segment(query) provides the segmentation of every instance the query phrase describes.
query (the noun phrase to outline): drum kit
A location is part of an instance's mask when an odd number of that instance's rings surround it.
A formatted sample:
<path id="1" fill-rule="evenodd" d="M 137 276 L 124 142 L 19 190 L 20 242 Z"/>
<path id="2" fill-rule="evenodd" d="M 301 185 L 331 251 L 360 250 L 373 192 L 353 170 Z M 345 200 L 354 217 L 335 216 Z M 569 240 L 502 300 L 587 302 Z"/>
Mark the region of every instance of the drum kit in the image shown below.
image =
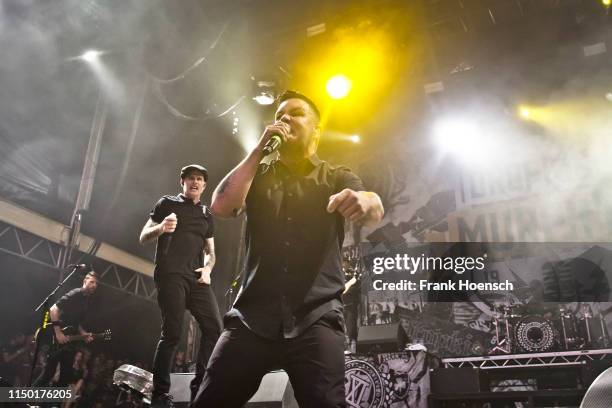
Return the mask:
<path id="1" fill-rule="evenodd" d="M 503 304 L 493 306 L 495 335 L 492 341 L 493 346 L 488 354 L 532 353 L 556 351 L 562 351 L 607 348 L 611 345 L 604 318 L 601 312 L 594 316 L 590 304 L 579 304 L 577 308 L 573 310 L 560 303 L 555 309 L 534 314 L 529 312 L 525 305 L 517 304 Z"/>

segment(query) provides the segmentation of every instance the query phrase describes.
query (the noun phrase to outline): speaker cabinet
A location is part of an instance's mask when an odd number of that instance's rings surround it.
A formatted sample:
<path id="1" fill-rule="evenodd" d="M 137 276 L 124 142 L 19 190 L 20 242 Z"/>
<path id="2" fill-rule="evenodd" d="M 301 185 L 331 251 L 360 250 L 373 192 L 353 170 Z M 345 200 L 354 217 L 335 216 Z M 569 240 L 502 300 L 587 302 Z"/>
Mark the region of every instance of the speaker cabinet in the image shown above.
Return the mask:
<path id="1" fill-rule="evenodd" d="M 430 374 L 431 392 L 436 395 L 445 394 L 454 394 L 477 393 L 481 392 L 480 382 L 479 369 L 468 367 L 463 367 L 461 368 L 440 368 L 432 370 Z"/>
<path id="2" fill-rule="evenodd" d="M 393 352 L 404 349 L 407 339 L 405 332 L 399 323 L 364 326 L 359 328 L 357 343 L 357 353 L 386 352 Z"/>
<path id="3" fill-rule="evenodd" d="M 265 375 L 262 380 L 258 390 L 244 407 L 246 408 L 299 408 L 294 396 L 293 390 L 287 374 L 283 371 L 274 371 Z M 173 397 L 174 404 L 178 407 L 184 407 L 188 406 L 190 395 L 190 390 L 189 386 L 191 381 L 195 375 L 192 373 L 176 373 L 171 375 L 171 386 L 170 393 Z"/>
<path id="4" fill-rule="evenodd" d="M 246 408 L 299 408 L 294 396 L 293 390 L 287 374 L 281 370 L 268 373 L 263 378 L 258 390 L 244 407 Z"/>
<path id="5" fill-rule="evenodd" d="M 195 373 L 172 373 L 171 376 L 171 385 L 169 393 L 172 395 L 174 404 L 178 407 L 185 407 L 189 404 L 190 400 L 190 390 L 189 386 L 191 381 L 195 376 Z"/>

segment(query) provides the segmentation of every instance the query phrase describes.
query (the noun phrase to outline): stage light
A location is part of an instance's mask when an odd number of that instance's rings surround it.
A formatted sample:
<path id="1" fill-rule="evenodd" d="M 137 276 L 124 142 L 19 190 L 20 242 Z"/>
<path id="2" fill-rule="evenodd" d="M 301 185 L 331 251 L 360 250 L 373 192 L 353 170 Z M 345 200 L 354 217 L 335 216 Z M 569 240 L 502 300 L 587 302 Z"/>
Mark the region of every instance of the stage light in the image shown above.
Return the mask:
<path id="1" fill-rule="evenodd" d="M 99 57 L 112 53 L 109 51 L 90 49 L 78 56 L 71 57 L 66 60 L 73 61 L 81 63 L 82 61 L 86 62 L 88 67 L 95 75 L 100 83 L 101 88 L 114 103 L 125 103 L 125 91 L 124 86 L 117 78 L 115 74 L 105 63 L 106 61 Z"/>
<path id="2" fill-rule="evenodd" d="M 324 128 L 342 123 L 342 127 L 350 129 L 363 129 L 371 119 L 372 113 L 380 109 L 380 101 L 389 99 L 389 94 L 397 90 L 396 78 L 404 69 L 404 60 L 408 54 L 412 55 L 413 51 L 398 46 L 396 32 L 380 25 L 369 17 L 365 16 L 349 24 L 339 26 L 325 32 L 326 40 L 322 42 L 314 37 L 305 42 L 303 51 L 296 54 L 295 62 L 285 88 L 298 89 L 316 102 L 321 110 L 321 124 Z M 338 141 L 348 142 L 349 133 Z"/>
<path id="3" fill-rule="evenodd" d="M 349 139 L 350 139 L 351 142 L 355 143 L 359 143 L 361 141 L 360 136 L 355 134 L 356 135 L 351 135 Z"/>
<path id="4" fill-rule="evenodd" d="M 612 4 L 612 0 L 602 0 L 602 4 L 607 7 L 608 7 Z"/>
<path id="5" fill-rule="evenodd" d="M 520 116 L 526 119 L 529 119 L 531 112 L 529 108 L 525 106 L 519 106 L 519 112 Z"/>
<path id="6" fill-rule="evenodd" d="M 341 74 L 332 77 L 327 81 L 326 88 L 328 94 L 331 98 L 336 99 L 341 99 L 347 96 L 350 91 L 352 85 L 350 80 L 345 76 Z"/>
<path id="7" fill-rule="evenodd" d="M 263 92 L 253 98 L 259 105 L 269 105 L 273 104 L 275 100 L 273 96 L 268 93 Z"/>
<path id="8" fill-rule="evenodd" d="M 83 60 L 87 62 L 92 63 L 98 60 L 99 56 L 102 55 L 102 52 L 97 50 L 89 50 L 85 52 L 79 57 Z"/>
<path id="9" fill-rule="evenodd" d="M 434 138 L 441 151 L 445 154 L 453 155 L 461 161 L 469 165 L 480 166 L 490 163 L 494 160 L 494 155 L 497 147 L 490 135 L 486 135 L 481 127 L 475 122 L 467 118 L 449 118 L 441 120 L 435 123 L 434 128 Z"/>
<path id="10" fill-rule="evenodd" d="M 324 33 L 326 30 L 326 25 L 325 23 L 321 23 L 313 26 L 307 27 L 306 31 L 307 37 L 312 37 L 319 34 Z"/>
<path id="11" fill-rule="evenodd" d="M 446 119 L 436 123 L 434 131 L 435 132 L 436 140 L 443 150 L 451 152 L 460 152 L 472 150 L 477 144 L 478 139 L 476 126 L 468 120 L 456 119 Z"/>
<path id="12" fill-rule="evenodd" d="M 610 102 L 612 102 L 612 92 L 608 92 L 607 94 L 606 92 L 605 98 Z"/>

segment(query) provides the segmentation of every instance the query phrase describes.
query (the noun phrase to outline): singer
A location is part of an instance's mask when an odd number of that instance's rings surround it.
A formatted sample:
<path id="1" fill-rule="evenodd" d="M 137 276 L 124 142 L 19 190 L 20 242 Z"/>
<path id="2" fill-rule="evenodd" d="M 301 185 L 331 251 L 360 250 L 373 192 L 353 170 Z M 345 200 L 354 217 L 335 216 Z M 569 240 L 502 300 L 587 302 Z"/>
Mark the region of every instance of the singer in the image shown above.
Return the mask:
<path id="1" fill-rule="evenodd" d="M 344 337 L 341 296 L 344 290 L 344 277 L 341 266 L 341 248 L 344 236 L 344 219 L 370 225 L 378 223 L 384 214 L 381 199 L 374 193 L 365 191 L 361 180 L 346 167 L 333 166 L 317 157 L 316 152 L 321 134 L 319 110 L 309 98 L 297 92 L 289 91 L 279 97 L 274 124 L 266 127 L 258 144 L 239 165 L 226 176 L 214 192 L 211 209 L 217 216 L 228 217 L 246 211 L 247 231 L 246 235 L 247 257 L 240 293 L 232 308 L 225 317 L 225 327 L 209 361 L 204 380 L 193 406 L 201 408 L 241 408 L 256 391 L 263 376 L 271 370 L 282 368 L 287 372 L 300 407 L 322 408 L 345 407 L 344 376 Z M 279 158 L 267 164 L 262 163 L 269 140 L 274 136 L 280 137 Z"/>
<path id="2" fill-rule="evenodd" d="M 208 175 L 206 168 L 196 164 L 182 167 L 180 174 L 181 195 L 162 197 L 151 210 L 149 219 L 143 228 L 140 237 L 140 242 L 144 243 L 157 239 L 155 262 L 154 279 L 158 293 L 157 298 L 162 320 L 161 335 L 155 354 L 153 367 L 154 383 L 151 406 L 156 407 L 169 407 L 173 406 L 170 394 L 170 368 L 176 349 L 181 337 L 184 311 L 188 309 L 197 321 L 202 333 L 196 367 L 196 374 L 190 385 L 193 399 L 201 383 L 208 360 L 221 331 L 221 319 L 216 300 L 211 287 L 211 274 L 215 261 L 213 217 L 209 209 L 200 202 L 200 198 L 206 186 Z"/>

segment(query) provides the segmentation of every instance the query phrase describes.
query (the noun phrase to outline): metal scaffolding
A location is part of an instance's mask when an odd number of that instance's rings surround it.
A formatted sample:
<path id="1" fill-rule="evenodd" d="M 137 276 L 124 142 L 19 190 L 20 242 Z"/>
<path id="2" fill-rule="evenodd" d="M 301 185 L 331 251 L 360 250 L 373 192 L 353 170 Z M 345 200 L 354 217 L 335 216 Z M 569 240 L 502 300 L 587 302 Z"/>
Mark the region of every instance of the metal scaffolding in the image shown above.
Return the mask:
<path id="1" fill-rule="evenodd" d="M 0 252 L 12 255 L 28 261 L 60 271 L 60 263 L 62 251 L 64 246 L 47 239 L 20 229 L 12 225 L 0 221 Z M 99 283 L 139 297 L 154 303 L 156 295 L 156 289 L 152 278 L 113 263 L 80 251 L 74 250 L 72 260 L 79 264 L 83 263 L 91 266 L 100 276 Z"/>
<path id="2" fill-rule="evenodd" d="M 483 369 L 498 369 L 524 367 L 536 367 L 572 365 L 580 365 L 597 360 L 604 360 L 612 358 L 612 349 L 601 349 L 597 350 L 586 350 L 559 352 L 535 353 L 526 354 L 504 355 L 475 357 L 455 358 L 446 358 L 441 360 L 445 368 L 452 368 L 467 367 Z"/>

